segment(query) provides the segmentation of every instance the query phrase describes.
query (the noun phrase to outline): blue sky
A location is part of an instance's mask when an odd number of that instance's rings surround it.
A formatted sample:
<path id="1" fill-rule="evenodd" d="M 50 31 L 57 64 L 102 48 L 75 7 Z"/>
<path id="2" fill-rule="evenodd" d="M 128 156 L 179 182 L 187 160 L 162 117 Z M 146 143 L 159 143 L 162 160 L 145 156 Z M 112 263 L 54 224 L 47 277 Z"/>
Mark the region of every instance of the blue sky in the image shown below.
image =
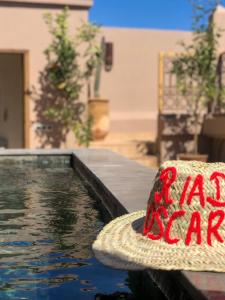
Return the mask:
<path id="1" fill-rule="evenodd" d="M 90 21 L 95 22 L 103 26 L 118 27 L 147 28 L 182 30 L 191 30 L 191 16 L 192 10 L 188 0 L 94 0 L 94 5 L 90 12 Z M 225 6 L 225 0 L 221 2 Z"/>

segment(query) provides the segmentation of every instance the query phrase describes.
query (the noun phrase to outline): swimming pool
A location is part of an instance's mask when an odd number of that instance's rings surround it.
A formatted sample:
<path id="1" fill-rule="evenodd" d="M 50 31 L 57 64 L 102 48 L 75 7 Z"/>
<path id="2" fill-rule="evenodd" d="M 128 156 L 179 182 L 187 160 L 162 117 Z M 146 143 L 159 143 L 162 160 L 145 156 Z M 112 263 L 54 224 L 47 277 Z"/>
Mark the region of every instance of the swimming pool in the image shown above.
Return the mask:
<path id="1" fill-rule="evenodd" d="M 54 164 L 49 160 L 33 160 L 32 158 L 18 161 L 17 159 L 9 160 L 4 158 L 0 162 L 0 299 L 69 299 L 100 299 L 100 294 L 112 294 L 116 292 L 131 293 L 126 283 L 127 273 L 108 268 L 99 263 L 93 256 L 91 249 L 91 244 L 99 231 L 104 226 L 98 203 L 90 195 L 79 178 L 71 167 L 68 158 L 61 158 L 60 163 Z"/>

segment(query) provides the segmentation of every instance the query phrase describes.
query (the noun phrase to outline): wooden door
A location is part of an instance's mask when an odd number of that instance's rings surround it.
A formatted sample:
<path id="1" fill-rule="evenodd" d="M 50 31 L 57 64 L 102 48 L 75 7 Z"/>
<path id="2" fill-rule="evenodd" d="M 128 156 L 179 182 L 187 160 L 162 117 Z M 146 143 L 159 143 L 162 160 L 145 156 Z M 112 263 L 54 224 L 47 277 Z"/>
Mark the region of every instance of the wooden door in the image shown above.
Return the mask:
<path id="1" fill-rule="evenodd" d="M 23 87 L 24 83 L 23 68 L 23 54 L 17 53 L 0 53 L 0 147 L 15 148 L 23 148 L 24 144 L 24 98 Z"/>

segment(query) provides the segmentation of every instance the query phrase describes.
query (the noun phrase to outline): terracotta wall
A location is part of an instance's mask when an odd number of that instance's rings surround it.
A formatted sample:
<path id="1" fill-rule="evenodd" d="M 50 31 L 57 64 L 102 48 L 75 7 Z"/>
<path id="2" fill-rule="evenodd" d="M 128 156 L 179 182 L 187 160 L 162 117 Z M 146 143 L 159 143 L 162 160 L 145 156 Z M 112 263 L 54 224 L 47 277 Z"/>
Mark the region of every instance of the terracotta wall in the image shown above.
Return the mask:
<path id="1" fill-rule="evenodd" d="M 57 6 L 45 6 L 41 5 L 28 7 L 25 5 L 20 6 L 2 5 L 0 1 L 0 47 L 1 51 L 8 50 L 19 50 L 24 49 L 29 50 L 29 71 L 30 87 L 38 87 L 39 72 L 42 70 L 45 64 L 45 58 L 42 51 L 48 46 L 50 39 L 47 27 L 43 20 L 43 14 L 48 11 L 54 14 L 59 12 L 63 7 Z M 40 143 L 36 135 L 36 128 L 37 126 L 34 109 L 34 101 L 30 100 L 30 148 L 36 148 L 40 147 Z M 70 12 L 70 29 L 74 34 L 74 30 L 82 21 L 86 21 L 88 17 L 88 12 L 86 8 L 72 9 Z M 72 137 L 71 141 L 71 145 L 61 145 L 64 147 L 70 147 L 74 145 L 74 140 Z M 82 97 L 86 100 L 86 93 L 84 93 Z"/>
<path id="2" fill-rule="evenodd" d="M 157 127 L 157 114 L 158 110 L 157 106 L 158 80 L 158 58 L 160 51 L 178 51 L 179 47 L 177 44 L 178 40 L 182 39 L 186 40 L 190 39 L 190 33 L 186 32 L 151 30 L 121 29 L 112 28 L 102 28 L 102 32 L 107 41 L 113 42 L 114 46 L 114 62 L 112 72 L 107 72 L 103 71 L 100 90 L 102 97 L 110 98 L 111 128 L 111 132 L 150 132 L 155 136 Z M 49 45 L 50 37 L 47 28 L 43 20 L 43 14 L 47 11 L 57 13 L 62 7 L 55 5 L 44 6 L 39 3 L 56 2 L 58 1 L 39 1 L 35 0 L 29 1 L 22 1 L 19 0 L 15 2 L 33 2 L 32 5 L 4 5 L 0 3 L 0 50 L 8 49 L 19 50 L 24 49 L 29 50 L 29 69 L 30 87 L 38 87 L 39 72 L 43 69 L 46 61 L 42 51 Z M 34 108 L 34 101 L 30 100 L 30 148 L 37 148 L 41 147 L 41 143 L 37 135 L 37 128 L 39 125 L 36 120 Z M 88 16 L 88 7 L 78 9 L 74 7 L 71 11 L 70 24 L 71 31 L 83 20 L 87 20 Z M 61 147 L 72 148 L 75 144 L 75 140 L 73 134 L 69 134 L 66 142 L 61 144 Z M 85 90 L 81 98 L 85 101 L 87 99 Z M 86 0 L 86 6 L 90 5 L 91 1 Z M 79 0 L 66 0 L 74 3 Z"/>
<path id="3" fill-rule="evenodd" d="M 180 51 L 180 47 L 177 42 L 181 40 L 188 41 L 191 37 L 190 32 L 158 30 L 129 29 L 107 28 L 103 27 L 102 31 L 107 42 L 112 42 L 114 46 L 113 69 L 109 72 L 103 71 L 101 85 L 100 89 L 102 97 L 110 99 L 111 115 L 111 130 L 114 132 L 148 132 L 156 136 L 157 128 L 158 100 L 158 60 L 160 51 Z"/>
<path id="4" fill-rule="evenodd" d="M 179 40 L 189 41 L 192 37 L 190 32 L 158 30 L 128 29 L 110 28 L 102 27 L 102 34 L 108 42 L 112 42 L 114 46 L 113 69 L 109 72 L 103 70 L 102 74 L 100 90 L 102 97 L 110 99 L 111 128 L 111 132 L 149 132 L 152 136 L 156 135 L 157 131 L 158 97 L 158 60 L 160 51 L 180 51 Z M 0 50 L 8 49 L 17 50 L 25 49 L 29 50 L 29 70 L 30 86 L 38 86 L 39 73 L 43 68 L 45 64 L 45 58 L 42 51 L 49 45 L 50 37 L 46 26 L 43 20 L 43 16 L 44 12 L 49 11 L 57 14 L 62 7 L 57 4 L 47 6 L 41 5 L 48 2 L 57 3 L 55 0 L 37 0 L 27 1 L 18 0 L 12 2 L 32 2 L 32 5 L 13 5 L 0 4 Z M 82 0 L 67 0 L 67 2 L 74 3 L 79 2 L 79 9 L 74 6 L 71 11 L 70 24 L 71 31 L 83 20 L 87 20 L 88 16 L 88 8 L 91 4 L 90 0 L 80 1 Z M 34 102 L 31 101 L 30 110 L 31 114 L 30 123 L 30 148 L 37 148 L 41 145 L 36 134 L 36 129 L 38 125 L 36 121 L 34 109 Z M 215 15 L 215 20 L 220 26 L 225 28 L 225 9 L 220 6 Z M 72 148 L 75 144 L 75 139 L 71 133 L 66 142 L 61 145 L 63 147 Z M 220 52 L 225 50 L 225 32 L 224 37 L 221 41 Z M 85 90 L 82 96 L 83 101 L 87 99 Z M 86 8 L 80 5 L 85 2 Z"/>
<path id="5" fill-rule="evenodd" d="M 160 52 L 175 51 L 182 51 L 178 44 L 180 40 L 187 42 L 191 40 L 191 32 L 159 30 L 148 30 L 130 29 L 108 28 L 102 28 L 103 34 L 108 42 L 112 42 L 114 46 L 114 62 L 112 72 L 107 72 L 103 71 L 101 85 L 102 98 L 110 98 L 111 112 L 111 130 L 114 132 L 123 131 L 125 132 L 146 131 L 150 132 L 154 137 L 157 133 L 158 95 L 158 57 Z M 219 29 L 222 29 L 218 53 L 225 52 L 225 7 L 219 5 L 213 17 Z"/>

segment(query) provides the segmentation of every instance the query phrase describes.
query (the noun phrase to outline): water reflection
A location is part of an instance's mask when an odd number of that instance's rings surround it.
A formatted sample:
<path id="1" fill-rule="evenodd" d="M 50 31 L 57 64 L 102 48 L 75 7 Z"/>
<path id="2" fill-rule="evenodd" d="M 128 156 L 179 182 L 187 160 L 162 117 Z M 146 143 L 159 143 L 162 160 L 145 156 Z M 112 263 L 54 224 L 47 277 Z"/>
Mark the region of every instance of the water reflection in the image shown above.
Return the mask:
<path id="1" fill-rule="evenodd" d="M 0 168 L 0 277 L 0 299 L 94 299 L 96 294 L 112 294 L 116 292 L 130 293 L 129 289 L 124 282 L 127 275 L 126 272 L 121 272 L 107 268 L 96 261 L 91 252 L 91 244 L 103 225 L 95 201 L 89 195 L 71 168 L 36 168 L 32 164 L 24 166 L 18 165 L 6 166 L 1 163 Z"/>
<path id="2" fill-rule="evenodd" d="M 125 284 L 129 287 L 131 292 L 120 292 L 118 291 L 111 294 L 103 294 L 99 293 L 95 295 L 95 300 L 122 300 L 120 299 L 127 300 L 165 300 L 167 299 L 162 293 L 160 289 L 156 285 L 150 278 L 147 272 L 141 271 L 142 272 L 136 271 L 131 271 L 133 272 L 128 272 L 127 278 Z"/>

